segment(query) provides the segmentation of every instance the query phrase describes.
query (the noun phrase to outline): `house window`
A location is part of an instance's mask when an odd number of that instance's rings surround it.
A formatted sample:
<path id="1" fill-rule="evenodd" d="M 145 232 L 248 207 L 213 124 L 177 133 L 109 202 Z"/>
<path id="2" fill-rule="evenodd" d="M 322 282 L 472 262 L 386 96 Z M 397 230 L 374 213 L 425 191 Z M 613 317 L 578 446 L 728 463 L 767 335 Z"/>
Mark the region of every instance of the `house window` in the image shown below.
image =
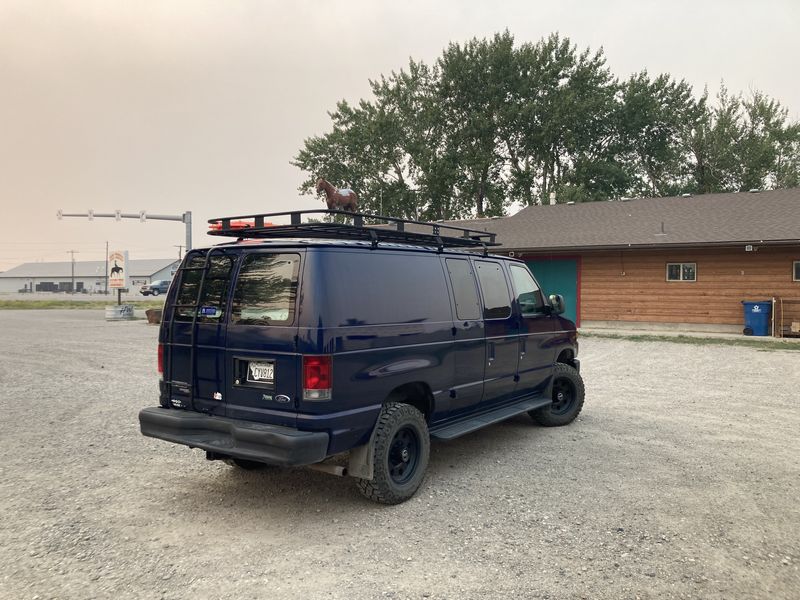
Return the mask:
<path id="1" fill-rule="evenodd" d="M 666 270 L 666 281 L 696 281 L 696 263 L 667 263 Z"/>
<path id="2" fill-rule="evenodd" d="M 794 261 L 793 264 L 793 281 L 800 281 L 800 261 Z"/>

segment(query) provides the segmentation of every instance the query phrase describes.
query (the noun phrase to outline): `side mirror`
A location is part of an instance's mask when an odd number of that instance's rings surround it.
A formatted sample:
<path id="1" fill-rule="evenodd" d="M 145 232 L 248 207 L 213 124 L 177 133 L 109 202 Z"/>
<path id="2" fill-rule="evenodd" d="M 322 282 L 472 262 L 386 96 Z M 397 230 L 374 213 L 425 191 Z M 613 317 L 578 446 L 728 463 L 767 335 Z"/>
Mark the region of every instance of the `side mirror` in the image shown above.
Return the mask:
<path id="1" fill-rule="evenodd" d="M 553 314 L 559 315 L 565 313 L 565 304 L 564 299 L 560 294 L 554 294 L 549 296 L 548 300 Z"/>

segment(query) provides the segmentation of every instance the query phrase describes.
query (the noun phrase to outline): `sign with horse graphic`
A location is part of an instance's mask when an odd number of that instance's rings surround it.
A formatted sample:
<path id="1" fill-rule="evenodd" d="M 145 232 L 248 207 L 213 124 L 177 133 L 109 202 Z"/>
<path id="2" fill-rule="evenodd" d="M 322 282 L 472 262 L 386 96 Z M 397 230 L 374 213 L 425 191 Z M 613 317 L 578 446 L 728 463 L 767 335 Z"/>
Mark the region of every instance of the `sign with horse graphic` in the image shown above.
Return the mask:
<path id="1" fill-rule="evenodd" d="M 128 287 L 127 274 L 128 251 L 110 251 L 108 258 L 108 285 L 109 289 L 123 289 Z"/>

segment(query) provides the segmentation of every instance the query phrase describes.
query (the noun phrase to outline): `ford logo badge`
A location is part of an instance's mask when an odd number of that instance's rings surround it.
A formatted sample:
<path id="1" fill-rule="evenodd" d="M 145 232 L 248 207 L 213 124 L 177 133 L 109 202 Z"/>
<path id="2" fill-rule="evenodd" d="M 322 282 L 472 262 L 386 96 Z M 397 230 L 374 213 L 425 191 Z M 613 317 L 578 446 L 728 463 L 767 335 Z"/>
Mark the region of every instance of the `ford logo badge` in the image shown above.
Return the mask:
<path id="1" fill-rule="evenodd" d="M 287 403 L 291 401 L 291 400 L 288 396 L 284 395 L 278 395 L 274 398 L 276 402 L 285 403 Z"/>

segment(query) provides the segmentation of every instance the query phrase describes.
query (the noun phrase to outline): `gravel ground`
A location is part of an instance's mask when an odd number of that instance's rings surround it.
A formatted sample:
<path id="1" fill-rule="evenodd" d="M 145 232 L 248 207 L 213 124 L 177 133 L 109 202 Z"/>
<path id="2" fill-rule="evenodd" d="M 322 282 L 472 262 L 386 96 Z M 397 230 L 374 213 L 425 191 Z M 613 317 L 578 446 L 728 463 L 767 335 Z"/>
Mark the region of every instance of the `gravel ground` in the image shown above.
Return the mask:
<path id="1" fill-rule="evenodd" d="M 428 477 L 415 499 L 396 507 L 379 506 L 360 498 L 352 481 L 302 469 L 249 473 L 205 461 L 202 453 L 140 436 L 136 411 L 156 402 L 155 329 L 140 322 L 104 323 L 101 311 L 0 311 L 0 440 L 3 458 L 0 469 L 0 598 L 55 598 L 306 598 L 797 598 L 800 593 L 800 509 L 797 502 L 800 477 L 799 354 L 795 352 L 589 338 L 581 343 L 588 402 L 580 419 L 567 428 L 537 428 L 524 416 L 448 443 L 434 443 Z"/>

